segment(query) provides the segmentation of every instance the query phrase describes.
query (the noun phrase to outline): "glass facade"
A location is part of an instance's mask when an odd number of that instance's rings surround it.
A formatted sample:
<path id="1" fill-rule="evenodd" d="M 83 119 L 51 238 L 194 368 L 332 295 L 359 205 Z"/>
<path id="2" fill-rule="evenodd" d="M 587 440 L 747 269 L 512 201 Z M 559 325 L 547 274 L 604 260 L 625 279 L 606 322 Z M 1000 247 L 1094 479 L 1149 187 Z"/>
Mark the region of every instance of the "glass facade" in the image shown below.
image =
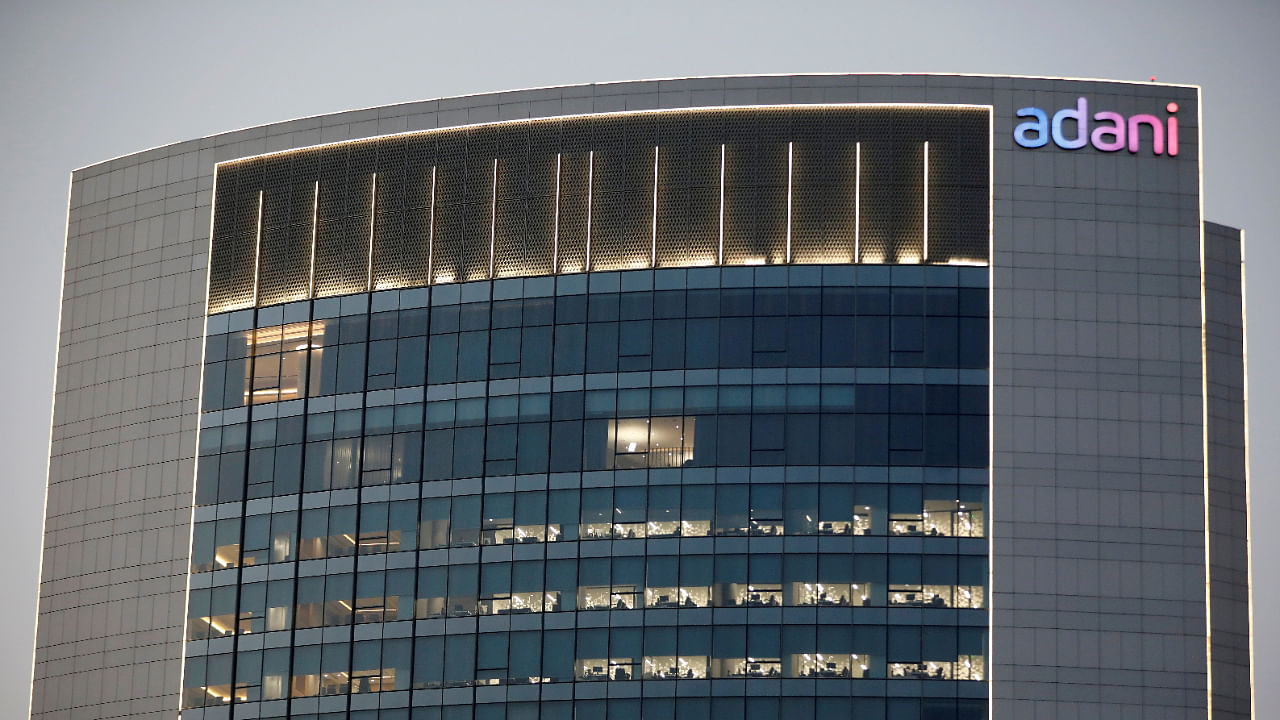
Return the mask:
<path id="1" fill-rule="evenodd" d="M 185 709 L 251 705 L 259 717 L 398 719 L 791 717 L 976 718 L 987 716 L 989 331 L 988 271 L 986 267 L 847 265 L 646 270 L 501 280 L 356 294 L 212 315 L 208 318 L 182 702 Z"/>

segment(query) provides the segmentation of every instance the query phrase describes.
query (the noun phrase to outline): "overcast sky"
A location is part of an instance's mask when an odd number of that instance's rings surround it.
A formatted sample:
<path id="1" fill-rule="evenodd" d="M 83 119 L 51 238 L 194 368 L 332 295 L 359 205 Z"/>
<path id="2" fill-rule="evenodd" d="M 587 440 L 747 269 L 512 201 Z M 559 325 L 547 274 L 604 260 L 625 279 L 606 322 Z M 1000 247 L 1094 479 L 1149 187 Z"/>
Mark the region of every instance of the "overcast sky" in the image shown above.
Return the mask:
<path id="1" fill-rule="evenodd" d="M 10 710 L 27 702 L 29 686 L 69 173 L 74 168 L 158 145 L 296 117 L 419 99 L 536 86 L 707 74 L 911 71 L 986 73 L 1169 81 L 1203 86 L 1205 217 L 1248 230 L 1249 330 L 1255 569 L 1257 707 L 1280 705 L 1280 687 L 1266 680 L 1280 674 L 1280 619 L 1274 611 L 1280 564 L 1280 492 L 1272 478 L 1280 450 L 1270 439 L 1280 434 L 1280 382 L 1264 369 L 1280 366 L 1280 333 L 1268 312 L 1280 302 L 1280 284 L 1270 279 L 1280 267 L 1277 126 L 1280 109 L 1280 4 L 1271 0 L 1202 0 L 1027 2 L 992 0 L 692 3 L 688 2 L 488 3 L 181 2 L 5 2 L 0 5 L 0 258 L 0 306 L 9 309 L 0 362 L 7 398 L 0 406 L 5 501 L 0 509 L 7 545 L 0 566 L 11 599 L 0 619 L 0 693 Z"/>

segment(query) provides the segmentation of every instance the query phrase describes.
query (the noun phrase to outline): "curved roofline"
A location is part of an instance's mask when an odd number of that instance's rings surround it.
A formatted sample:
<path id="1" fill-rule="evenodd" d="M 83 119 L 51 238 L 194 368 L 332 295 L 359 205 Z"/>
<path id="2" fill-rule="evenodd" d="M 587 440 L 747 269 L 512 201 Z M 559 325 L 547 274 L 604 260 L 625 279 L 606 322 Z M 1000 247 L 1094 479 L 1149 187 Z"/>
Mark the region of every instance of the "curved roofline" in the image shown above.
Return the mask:
<path id="1" fill-rule="evenodd" d="M 120 159 L 183 143 L 204 140 L 230 134 L 293 122 L 342 114 L 414 104 L 545 90 L 602 86 L 636 83 L 654 83 L 690 80 L 716 80 L 762 78 L 835 77 L 867 77 L 876 76 L 899 77 L 956 77 L 1016 79 L 1106 83 L 1141 86 L 1166 87 L 1201 90 L 1200 85 L 1131 80 L 1040 75 L 996 74 L 947 72 L 825 72 L 731 74 L 660 77 L 535 86 L 431 97 L 324 112 L 231 129 L 197 137 L 165 143 L 122 154 L 74 168 L 72 174 Z"/>

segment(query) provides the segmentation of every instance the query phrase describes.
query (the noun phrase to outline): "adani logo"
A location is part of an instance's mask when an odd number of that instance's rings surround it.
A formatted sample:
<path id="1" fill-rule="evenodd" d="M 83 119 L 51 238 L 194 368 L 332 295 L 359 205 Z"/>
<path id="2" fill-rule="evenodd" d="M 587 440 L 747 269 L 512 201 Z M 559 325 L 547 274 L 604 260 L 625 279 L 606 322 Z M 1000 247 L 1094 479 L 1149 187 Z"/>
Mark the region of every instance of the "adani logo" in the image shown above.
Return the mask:
<path id="1" fill-rule="evenodd" d="M 1044 110 L 1033 107 L 1018 109 L 1015 115 L 1020 118 L 1034 118 L 1018 125 L 1014 131 L 1015 142 L 1022 147 L 1035 148 L 1046 146 L 1050 139 L 1060 148 L 1074 150 L 1090 144 L 1099 151 L 1116 152 L 1125 149 L 1134 154 L 1140 152 L 1144 126 L 1150 128 L 1150 147 L 1155 155 L 1178 156 L 1178 127 L 1176 115 L 1179 106 L 1172 101 L 1166 105 L 1167 117 L 1163 119 L 1151 114 L 1137 114 L 1127 117 L 1113 111 L 1100 111 L 1090 116 L 1087 98 L 1080 97 L 1075 108 L 1064 108 L 1054 113 L 1051 120 Z M 1068 136 L 1069 123 L 1073 123 L 1074 132 Z M 1090 132 L 1090 121 L 1095 124 Z"/>

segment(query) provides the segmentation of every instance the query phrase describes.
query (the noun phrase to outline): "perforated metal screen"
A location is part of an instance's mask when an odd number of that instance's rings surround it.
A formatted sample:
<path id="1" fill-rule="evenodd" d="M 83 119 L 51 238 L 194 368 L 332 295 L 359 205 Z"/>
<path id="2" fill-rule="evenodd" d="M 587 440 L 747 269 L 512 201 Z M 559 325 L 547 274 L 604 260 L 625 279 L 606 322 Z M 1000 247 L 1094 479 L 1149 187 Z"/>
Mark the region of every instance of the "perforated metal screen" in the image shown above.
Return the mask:
<path id="1" fill-rule="evenodd" d="M 654 267 L 796 263 L 986 263 L 989 251 L 990 173 L 989 109 L 965 106 L 826 105 L 767 108 L 716 108 L 596 115 L 489 124 L 331 145 L 218 165 L 209 304 L 209 312 L 370 290 L 507 277 Z"/>

